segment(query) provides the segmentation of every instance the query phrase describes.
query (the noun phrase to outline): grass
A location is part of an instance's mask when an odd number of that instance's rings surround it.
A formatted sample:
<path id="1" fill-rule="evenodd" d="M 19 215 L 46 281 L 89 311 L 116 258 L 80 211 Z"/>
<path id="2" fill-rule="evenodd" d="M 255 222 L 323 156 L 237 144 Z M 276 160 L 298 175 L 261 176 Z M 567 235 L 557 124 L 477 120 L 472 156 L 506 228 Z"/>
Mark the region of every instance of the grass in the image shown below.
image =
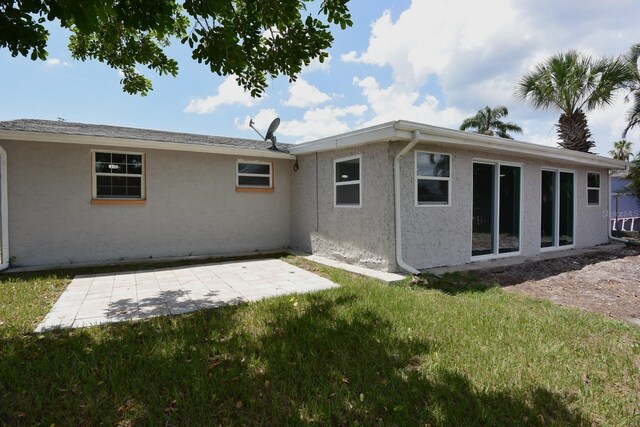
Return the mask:
<path id="1" fill-rule="evenodd" d="M 483 285 L 458 274 L 392 286 L 290 256 L 288 261 L 328 277 L 342 287 L 313 294 L 280 297 L 249 304 L 148 321 L 34 335 L 29 333 L 70 278 L 68 271 L 2 277 L 0 289 L 0 405 L 0 425 L 199 425 L 203 424 L 374 425 L 594 425 L 636 425 L 640 423 L 640 329 L 588 313 L 502 292 L 499 288 Z"/>

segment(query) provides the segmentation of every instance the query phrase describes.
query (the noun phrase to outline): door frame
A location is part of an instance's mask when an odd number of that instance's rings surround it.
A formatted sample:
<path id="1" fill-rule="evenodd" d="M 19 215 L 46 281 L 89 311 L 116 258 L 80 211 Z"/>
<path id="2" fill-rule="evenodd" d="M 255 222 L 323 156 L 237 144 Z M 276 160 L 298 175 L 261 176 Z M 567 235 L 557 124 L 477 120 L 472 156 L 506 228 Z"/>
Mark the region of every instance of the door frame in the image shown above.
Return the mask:
<path id="1" fill-rule="evenodd" d="M 554 241 L 556 241 L 556 245 L 547 247 L 542 247 L 541 236 L 541 231 L 538 236 L 539 240 L 539 248 L 540 252 L 549 252 L 574 249 L 576 240 L 577 206 L 577 174 L 576 170 L 558 168 L 542 167 L 540 171 L 540 189 L 541 191 L 539 200 L 540 202 L 540 210 L 542 205 L 542 175 L 543 171 L 556 172 L 554 183 L 556 189 L 555 193 L 554 232 Z M 570 245 L 559 245 L 560 230 L 559 229 L 560 220 L 559 216 L 560 206 L 560 173 L 571 173 L 573 177 L 573 212 L 572 233 L 573 243 Z M 542 214 L 540 211 L 540 228 L 542 225 Z"/>
<path id="2" fill-rule="evenodd" d="M 471 200 L 471 225 L 472 223 L 471 233 L 470 256 L 472 261 L 477 261 L 518 256 L 522 254 L 523 207 L 524 169 L 523 163 L 495 160 L 483 158 L 473 158 L 471 172 L 472 183 L 471 188 L 472 193 Z M 492 254 L 478 255 L 473 256 L 473 165 L 477 163 L 480 164 L 487 164 L 495 166 L 494 179 L 494 186 L 493 190 L 496 197 L 494 199 L 494 212 L 493 225 L 495 232 L 493 238 L 494 251 Z M 501 166 L 519 167 L 520 171 L 519 230 L 519 247 L 518 251 L 499 254 L 499 237 L 500 205 L 499 201 L 500 191 L 500 183 L 499 178 Z"/>
<path id="3" fill-rule="evenodd" d="M 10 263 L 8 225 L 8 202 L 7 163 L 7 153 L 4 147 L 0 146 L 0 193 L 1 237 L 0 271 L 8 268 Z"/>

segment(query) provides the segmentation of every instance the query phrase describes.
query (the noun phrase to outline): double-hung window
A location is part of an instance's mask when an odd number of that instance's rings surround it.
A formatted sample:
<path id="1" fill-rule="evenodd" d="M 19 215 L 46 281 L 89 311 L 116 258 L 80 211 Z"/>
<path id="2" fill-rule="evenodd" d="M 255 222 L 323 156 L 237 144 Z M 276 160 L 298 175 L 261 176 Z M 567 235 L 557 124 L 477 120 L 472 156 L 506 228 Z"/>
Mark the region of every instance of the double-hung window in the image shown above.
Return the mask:
<path id="1" fill-rule="evenodd" d="M 451 155 L 445 154 L 421 151 L 415 151 L 416 178 L 416 206 L 450 206 L 451 202 Z"/>
<path id="2" fill-rule="evenodd" d="M 237 191 L 273 191 L 273 170 L 271 162 L 259 161 L 238 160 L 236 172 L 236 187 Z"/>
<path id="3" fill-rule="evenodd" d="M 601 176 L 600 173 L 587 172 L 587 204 L 590 206 L 598 206 L 600 203 L 600 180 Z"/>
<path id="4" fill-rule="evenodd" d="M 92 151 L 93 177 L 93 182 L 92 195 L 94 200 L 145 200 L 144 163 L 144 154 L 139 153 Z"/>
<path id="5" fill-rule="evenodd" d="M 336 207 L 361 207 L 361 155 L 351 157 L 338 159 L 334 163 L 334 203 Z"/>

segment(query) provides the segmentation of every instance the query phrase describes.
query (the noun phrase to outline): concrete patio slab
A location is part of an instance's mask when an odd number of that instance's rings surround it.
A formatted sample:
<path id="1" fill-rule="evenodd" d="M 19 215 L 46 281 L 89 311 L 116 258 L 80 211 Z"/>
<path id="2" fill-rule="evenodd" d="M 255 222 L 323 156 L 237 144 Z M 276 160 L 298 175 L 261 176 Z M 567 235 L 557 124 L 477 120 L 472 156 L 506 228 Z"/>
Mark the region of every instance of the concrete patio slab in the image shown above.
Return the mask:
<path id="1" fill-rule="evenodd" d="M 151 317 L 182 314 L 198 310 L 242 303 L 279 295 L 310 292 L 337 287 L 336 283 L 277 259 L 263 259 L 139 271 L 76 276 L 34 332 L 40 332 L 51 329 L 83 327 L 115 322 L 146 319 Z"/>
<path id="2" fill-rule="evenodd" d="M 404 280 L 406 276 L 401 274 L 394 273 L 376 270 L 360 266 L 350 264 L 325 257 L 292 251 L 293 254 L 314 262 L 328 266 L 343 269 L 350 272 L 369 277 L 383 281 L 387 283 L 391 283 Z"/>

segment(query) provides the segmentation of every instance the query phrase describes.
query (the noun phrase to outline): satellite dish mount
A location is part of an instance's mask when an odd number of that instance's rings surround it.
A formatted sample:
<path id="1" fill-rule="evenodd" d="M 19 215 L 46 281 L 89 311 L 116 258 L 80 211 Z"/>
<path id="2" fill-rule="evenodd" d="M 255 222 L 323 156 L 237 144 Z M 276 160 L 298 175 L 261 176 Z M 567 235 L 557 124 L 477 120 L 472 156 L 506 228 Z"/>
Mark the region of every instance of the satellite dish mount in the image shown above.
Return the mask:
<path id="1" fill-rule="evenodd" d="M 267 131 L 266 136 L 263 136 L 254 126 L 253 118 L 250 121 L 249 126 L 265 141 L 269 140 L 272 142 L 272 146 L 268 148 L 271 150 L 278 151 L 280 150 L 276 147 L 277 139 L 274 133 L 277 129 L 280 123 L 280 118 L 275 118 L 271 123 Z"/>

